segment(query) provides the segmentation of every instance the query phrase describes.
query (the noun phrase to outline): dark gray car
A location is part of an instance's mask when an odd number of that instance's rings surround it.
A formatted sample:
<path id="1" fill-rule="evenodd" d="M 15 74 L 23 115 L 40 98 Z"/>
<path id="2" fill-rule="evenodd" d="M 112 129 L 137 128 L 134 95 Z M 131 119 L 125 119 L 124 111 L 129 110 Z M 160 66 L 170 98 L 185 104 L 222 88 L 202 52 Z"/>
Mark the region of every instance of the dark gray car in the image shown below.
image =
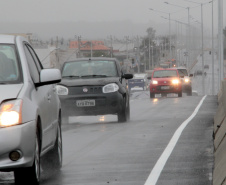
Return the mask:
<path id="1" fill-rule="evenodd" d="M 126 86 L 126 79 L 130 79 L 134 76 L 131 74 L 123 74 L 121 67 L 119 63 L 116 59 L 112 58 L 84 58 L 64 63 L 62 70 L 62 80 L 57 87 L 57 91 L 61 101 L 63 118 L 64 117 L 66 122 L 68 122 L 68 116 L 96 115 L 117 114 L 119 122 L 124 122 L 129 120 L 130 116 L 130 112 L 129 95 L 128 90 Z"/>

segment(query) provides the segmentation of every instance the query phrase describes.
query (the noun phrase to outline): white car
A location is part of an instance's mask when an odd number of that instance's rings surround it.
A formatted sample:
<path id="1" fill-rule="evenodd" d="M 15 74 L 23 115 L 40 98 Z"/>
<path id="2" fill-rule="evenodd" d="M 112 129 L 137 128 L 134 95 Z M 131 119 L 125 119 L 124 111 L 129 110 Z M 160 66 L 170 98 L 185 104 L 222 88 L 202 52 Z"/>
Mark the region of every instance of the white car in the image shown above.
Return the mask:
<path id="1" fill-rule="evenodd" d="M 0 35 L 0 90 L 1 94 L 0 99 L 0 171 L 14 171 L 15 180 L 15 184 L 30 184 L 35 185 L 39 184 L 40 178 L 40 163 L 42 158 L 45 165 L 42 166 L 44 170 L 49 167 L 60 169 L 62 165 L 62 147 L 61 124 L 61 106 L 59 98 L 56 92 L 55 84 L 61 81 L 61 75 L 59 69 L 43 69 L 42 65 L 39 60 L 34 50 L 25 38 L 20 36 L 4 35 Z"/>

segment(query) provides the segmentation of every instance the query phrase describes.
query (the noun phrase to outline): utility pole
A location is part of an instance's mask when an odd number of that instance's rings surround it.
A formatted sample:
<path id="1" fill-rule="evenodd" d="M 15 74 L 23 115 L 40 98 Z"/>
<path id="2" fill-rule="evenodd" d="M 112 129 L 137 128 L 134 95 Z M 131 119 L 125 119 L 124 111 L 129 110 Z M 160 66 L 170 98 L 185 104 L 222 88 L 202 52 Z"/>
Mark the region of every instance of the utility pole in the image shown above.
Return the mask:
<path id="1" fill-rule="evenodd" d="M 81 36 L 77 36 L 78 42 L 78 58 L 80 58 L 80 54 L 81 42 Z M 75 37 L 76 37 L 76 36 L 75 35 Z"/>
<path id="2" fill-rule="evenodd" d="M 211 52 L 212 56 L 212 94 L 213 96 L 215 92 L 214 91 L 214 52 L 215 54 L 214 49 L 214 17 L 213 4 L 213 0 L 212 1 L 212 54 Z"/>
<path id="3" fill-rule="evenodd" d="M 220 72 L 220 83 L 224 78 L 224 62 L 223 55 L 224 49 L 223 42 L 224 38 L 223 31 L 223 0 L 219 0 L 218 4 L 219 8 L 218 6 L 219 10 L 219 19 L 218 17 L 219 23 L 219 31 L 218 36 L 219 34 L 220 53 L 219 52 L 220 56 L 219 54 L 220 60 L 219 60 L 220 62 L 219 70 Z"/>
<path id="4" fill-rule="evenodd" d="M 126 42 L 126 58 L 128 61 L 128 46 L 129 36 L 125 36 Z"/>
<path id="5" fill-rule="evenodd" d="M 111 46 L 111 59 L 112 57 L 113 50 L 112 41 L 112 35 L 110 36 Z"/>
<path id="6" fill-rule="evenodd" d="M 149 66 L 148 64 L 149 68 L 149 70 L 151 69 L 150 62 L 151 64 L 150 60 L 151 56 L 150 58 L 150 34 L 149 36 Z"/>

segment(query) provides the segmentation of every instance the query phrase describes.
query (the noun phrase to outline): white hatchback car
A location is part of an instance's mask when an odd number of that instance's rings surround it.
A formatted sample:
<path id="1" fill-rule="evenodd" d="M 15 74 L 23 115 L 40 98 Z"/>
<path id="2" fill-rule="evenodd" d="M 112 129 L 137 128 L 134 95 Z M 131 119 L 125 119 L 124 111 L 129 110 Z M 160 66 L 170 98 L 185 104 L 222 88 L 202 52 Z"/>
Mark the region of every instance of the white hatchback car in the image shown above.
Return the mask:
<path id="1" fill-rule="evenodd" d="M 0 99 L 0 171 L 14 171 L 15 181 L 16 184 L 39 184 L 40 178 L 40 168 L 41 158 L 44 162 L 43 169 L 51 166 L 56 169 L 60 169 L 62 165 L 62 146 L 61 123 L 61 107 L 59 98 L 56 93 L 55 84 L 61 81 L 61 72 L 57 69 L 43 69 L 42 65 L 39 60 L 34 50 L 25 38 L 20 36 L 0 35 L 0 90 L 1 94 Z"/>

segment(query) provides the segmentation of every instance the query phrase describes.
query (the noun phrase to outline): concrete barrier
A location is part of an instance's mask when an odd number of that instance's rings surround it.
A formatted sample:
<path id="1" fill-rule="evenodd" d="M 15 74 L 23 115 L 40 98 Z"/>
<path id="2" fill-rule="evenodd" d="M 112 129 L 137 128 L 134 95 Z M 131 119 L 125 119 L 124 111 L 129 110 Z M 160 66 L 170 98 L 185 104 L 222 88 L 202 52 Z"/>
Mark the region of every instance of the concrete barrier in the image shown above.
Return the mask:
<path id="1" fill-rule="evenodd" d="M 226 80 L 224 80 L 221 85 L 221 89 L 218 94 L 218 108 L 214 118 L 214 156 L 215 160 L 213 174 L 213 185 L 226 185 L 226 113 Z"/>

